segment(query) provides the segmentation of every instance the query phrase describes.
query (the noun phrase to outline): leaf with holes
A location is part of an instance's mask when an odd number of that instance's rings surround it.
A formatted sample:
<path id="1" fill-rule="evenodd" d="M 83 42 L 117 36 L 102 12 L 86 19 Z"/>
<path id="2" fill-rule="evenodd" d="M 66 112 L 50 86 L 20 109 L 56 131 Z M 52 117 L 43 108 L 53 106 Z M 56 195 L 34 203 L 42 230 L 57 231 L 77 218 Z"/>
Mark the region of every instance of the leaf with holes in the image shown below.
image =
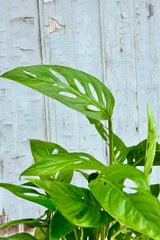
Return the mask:
<path id="1" fill-rule="evenodd" d="M 146 176 L 145 177 L 144 173 L 133 167 L 128 165 L 117 164 L 109 167 L 94 180 L 89 184 L 91 191 L 97 200 L 106 211 L 112 216 L 120 222 L 125 225 L 132 229 L 144 234 L 157 240 L 160 240 L 159 230 L 160 228 L 160 204 L 158 200 L 149 192 L 149 187 Z M 137 186 L 131 187 L 127 189 L 134 190 L 134 193 L 128 193 L 126 190 L 124 185 L 120 183 L 122 179 L 128 179 L 134 182 Z"/>
<path id="2" fill-rule="evenodd" d="M 138 166 L 144 166 L 145 162 L 146 149 L 147 141 L 148 140 L 143 140 L 143 141 L 136 145 L 129 148 L 129 151 L 127 155 L 127 162 L 129 165 Z M 156 143 L 156 147 L 154 159 L 153 165 L 156 166 L 160 166 L 160 144 Z"/>
<path id="3" fill-rule="evenodd" d="M 48 181 L 44 181 L 36 179 L 28 179 L 32 182 L 40 187 L 45 190 L 53 200 L 55 205 L 63 216 L 70 222 L 75 225 L 83 227 L 95 227 L 103 225 L 108 222 L 110 222 L 112 218 L 104 211 L 88 189 L 77 187 L 70 184 L 60 182 L 52 181 L 54 182 Z"/>
<path id="4" fill-rule="evenodd" d="M 68 183 L 70 183 L 72 181 L 73 175 L 73 170 L 64 170 L 59 172 L 57 177 L 54 179 L 57 181 Z"/>
<path id="5" fill-rule="evenodd" d="M 31 235 L 27 233 L 18 233 L 11 236 L 7 237 L 0 237 L 1 240 L 38 240 L 36 238 Z"/>
<path id="6" fill-rule="evenodd" d="M 53 65 L 36 65 L 38 66 L 23 67 L 19 67 L 12 70 L 1 75 L 1 77 L 13 80 L 25 85 L 38 91 L 45 95 L 46 95 L 57 100 L 71 108 L 76 110 L 91 118 L 99 120 L 106 120 L 111 118 L 113 112 L 114 104 L 114 100 L 113 96 L 109 90 L 104 84 L 94 77 L 88 74 L 78 70 L 66 67 Z"/>
<path id="7" fill-rule="evenodd" d="M 66 169 L 69 170 L 75 170 L 82 169 L 93 170 L 97 170 L 101 171 L 105 169 L 107 167 L 98 161 L 90 155 L 85 153 L 59 153 L 61 154 L 49 155 L 43 159 L 42 159 L 34 164 L 23 172 L 22 172 L 21 176 L 39 176 L 52 174 Z"/>
<path id="8" fill-rule="evenodd" d="M 114 163 L 122 163 L 126 160 L 128 152 L 130 149 L 131 148 L 127 148 L 121 139 L 115 134 L 113 134 L 113 147 L 114 159 Z M 109 146 L 109 136 L 106 130 L 104 125 L 101 122 L 94 119 L 88 118 L 89 122 L 92 124 L 94 124 L 96 129 L 100 135 L 106 142 Z"/>
<path id="9" fill-rule="evenodd" d="M 41 140 L 31 139 L 30 142 L 31 151 L 35 162 L 36 162 L 42 159 L 47 156 L 56 153 L 54 154 L 61 153 L 67 153 L 67 150 L 66 150 L 59 145 L 54 143 L 42 141 Z"/>
<path id="10" fill-rule="evenodd" d="M 156 148 L 157 136 L 157 131 L 155 122 L 152 114 L 150 110 L 149 105 L 148 106 L 148 135 L 146 148 L 145 163 L 144 168 L 144 172 L 148 179 L 149 182 L 151 171 L 152 173 L 152 168 L 155 155 Z"/>
<path id="11" fill-rule="evenodd" d="M 20 186 L 14 185 L 15 184 L 0 183 L 0 187 L 1 187 L 11 192 L 15 195 L 19 197 L 27 200 L 41 205 L 53 211 L 55 210 L 55 207 L 53 201 L 49 197 L 45 195 L 40 193 L 37 191 L 33 189 Z"/>
<path id="12" fill-rule="evenodd" d="M 50 240 L 59 240 L 59 239 L 73 231 L 76 227 L 76 226 L 72 224 L 65 218 L 59 213 L 61 212 L 56 211 L 56 212 L 53 216 L 52 221 L 51 219 L 50 232 Z"/>
<path id="13" fill-rule="evenodd" d="M 114 163 L 122 163 L 126 160 L 129 149 L 130 148 L 127 148 L 123 142 L 117 135 L 113 134 L 113 147 L 114 159 Z"/>
<path id="14" fill-rule="evenodd" d="M 31 149 L 33 157 L 35 162 L 37 162 L 42 159 L 43 159 L 47 156 L 52 154 L 63 153 L 69 153 L 64 148 L 57 144 L 49 142 L 47 142 L 39 140 L 31 139 L 30 142 Z M 56 180 L 59 181 L 64 181 L 70 183 L 72 179 L 73 175 L 73 170 L 64 170 L 60 172 Z M 47 176 L 43 177 L 41 176 L 42 179 L 51 180 L 51 176 Z"/>

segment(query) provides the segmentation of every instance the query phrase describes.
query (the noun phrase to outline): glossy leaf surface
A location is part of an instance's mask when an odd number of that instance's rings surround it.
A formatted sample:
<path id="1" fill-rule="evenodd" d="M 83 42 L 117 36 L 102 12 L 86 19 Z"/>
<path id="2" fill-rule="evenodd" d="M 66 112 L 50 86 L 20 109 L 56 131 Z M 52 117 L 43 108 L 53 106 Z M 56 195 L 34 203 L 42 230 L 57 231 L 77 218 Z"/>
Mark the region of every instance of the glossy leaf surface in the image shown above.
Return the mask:
<path id="1" fill-rule="evenodd" d="M 61 212 L 56 211 L 56 212 L 53 217 L 51 222 L 50 229 L 50 240 L 59 240 L 59 239 L 73 231 L 76 227 L 76 226 L 72 224 L 65 218 L 59 213 Z"/>
<path id="2" fill-rule="evenodd" d="M 113 96 L 109 90 L 104 84 L 94 77 L 88 74 L 78 70 L 66 67 L 61 66 L 45 65 L 36 65 L 38 66 L 23 67 L 19 67 L 12 70 L 3 74 L 1 77 L 13 80 L 25 85 L 38 91 L 48 96 L 57 100 L 71 108 L 76 110 L 91 118 L 99 120 L 106 120 L 111 118 L 114 106 L 114 100 Z"/>
<path id="3" fill-rule="evenodd" d="M 159 231 L 160 227 L 160 204 L 158 200 L 149 192 L 149 187 L 146 176 L 140 171 L 133 167 L 126 165 L 118 164 L 109 167 L 94 180 L 89 184 L 90 189 L 97 200 L 102 206 L 106 211 L 123 224 L 137 231 L 147 235 L 157 240 L 160 239 Z M 119 182 L 123 179 L 128 179 L 134 182 L 138 187 L 128 188 L 132 191 L 136 191 L 133 193 L 126 193 L 126 187 Z"/>
<path id="4" fill-rule="evenodd" d="M 39 140 L 31 139 L 30 142 L 31 149 L 34 160 L 36 162 L 41 161 L 39 160 L 43 159 L 49 155 L 54 154 L 52 155 L 59 153 L 69 153 L 64 148 L 57 144 L 51 142 L 47 142 Z M 58 181 L 66 182 L 70 183 L 72 179 L 73 175 L 73 170 L 64 170 L 62 171 L 61 171 L 56 179 Z M 41 176 L 41 179 L 48 180 L 46 179 L 51 180 L 51 176 Z"/>
<path id="5" fill-rule="evenodd" d="M 31 139 L 30 142 L 31 149 L 34 160 L 36 162 L 40 160 L 49 155 L 53 154 L 54 152 L 59 153 L 67 153 L 67 151 L 59 145 L 54 143 L 44 141 L 33 139 Z"/>
<path id="6" fill-rule="evenodd" d="M 149 105 L 148 106 L 148 136 L 147 141 L 146 152 L 145 159 L 144 172 L 148 179 L 149 182 L 151 171 L 152 173 L 152 168 L 155 154 L 157 138 L 157 131 L 155 122 L 152 114 L 150 110 Z"/>
<path id="7" fill-rule="evenodd" d="M 112 218 L 106 212 L 102 210 L 100 205 L 99 204 L 93 196 L 88 189 L 77 187 L 72 185 L 54 181 L 53 182 L 49 181 L 44 181 L 36 179 L 31 179 L 29 180 L 35 184 L 36 184 L 47 192 L 53 200 L 58 209 L 63 216 L 69 221 L 73 224 L 78 226 L 85 227 L 94 227 L 98 226 L 103 225 L 107 222 L 109 222 Z"/>
<path id="8" fill-rule="evenodd" d="M 11 192 L 15 195 L 19 197 L 35 203 L 37 203 L 49 209 L 54 211 L 55 209 L 54 203 L 53 202 L 49 197 L 45 195 L 40 193 L 37 191 L 33 189 L 20 186 L 14 185 L 15 184 L 0 183 L 0 187 L 1 187 Z"/>
<path id="9" fill-rule="evenodd" d="M 94 158 L 90 155 L 85 153 L 64 153 L 60 154 L 57 154 L 48 156 L 45 158 L 37 162 L 23 172 L 22 172 L 21 176 L 36 176 L 47 175 L 55 173 L 59 171 L 66 170 L 86 169 L 91 170 L 97 170 L 102 171 L 102 170 L 107 167 L 101 163 Z"/>
<path id="10" fill-rule="evenodd" d="M 144 140 L 138 144 L 134 146 L 130 147 L 130 149 L 127 155 L 127 162 L 129 165 L 138 166 L 144 166 L 145 160 L 146 150 L 147 140 Z M 157 143 L 156 146 L 155 154 L 154 159 L 153 165 L 156 166 L 160 166 L 160 144 Z"/>
<path id="11" fill-rule="evenodd" d="M 113 154 L 114 154 L 113 158 L 114 163 L 123 163 L 127 157 L 128 152 L 129 150 L 120 138 L 115 134 L 113 134 Z M 97 131 L 103 139 L 107 144 L 109 147 L 109 136 L 106 127 L 99 121 L 94 119 L 88 118 L 89 122 L 92 124 L 94 124 Z"/>

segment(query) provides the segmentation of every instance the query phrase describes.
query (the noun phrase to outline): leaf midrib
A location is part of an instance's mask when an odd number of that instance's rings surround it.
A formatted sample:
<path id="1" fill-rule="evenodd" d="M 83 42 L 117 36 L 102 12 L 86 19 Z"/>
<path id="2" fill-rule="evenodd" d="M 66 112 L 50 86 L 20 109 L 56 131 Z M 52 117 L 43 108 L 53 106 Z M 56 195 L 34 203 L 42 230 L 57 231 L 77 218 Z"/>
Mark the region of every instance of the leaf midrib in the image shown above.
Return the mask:
<path id="1" fill-rule="evenodd" d="M 87 101 L 92 105 L 96 106 L 98 109 L 104 113 L 104 115 L 108 117 L 109 114 L 110 119 L 111 117 L 112 116 L 108 113 L 108 116 L 106 113 L 103 108 L 100 107 L 102 106 L 95 104 L 98 102 L 94 101 L 96 102 L 92 101 L 90 98 L 84 97 L 88 95 L 85 94 L 85 95 L 79 92 L 78 92 L 74 89 L 69 86 L 61 81 L 61 84 L 57 82 L 55 83 L 59 86 L 62 86 L 66 88 L 68 91 L 72 92 L 72 93 L 77 95 L 83 99 L 87 102 Z M 52 84 L 51 82 L 46 80 L 45 82 L 47 82 L 52 85 Z M 36 79 L 42 81 L 40 78 L 36 77 Z M 95 112 L 94 109 L 93 112 Z M 53 79 L 52 77 L 51 79 Z M 63 89 L 62 90 L 63 92 Z"/>
<path id="2" fill-rule="evenodd" d="M 112 185 L 112 187 L 119 191 L 122 196 L 124 196 L 124 197 L 126 200 L 127 201 L 135 208 L 133 209 L 136 209 L 139 214 L 140 212 L 140 214 L 145 220 L 146 218 L 148 222 L 148 220 L 140 211 L 139 213 L 139 209 L 137 209 L 126 195 L 123 191 L 122 191 L 114 184 L 110 181 L 106 179 L 104 181 L 102 178 L 100 179 L 104 182 L 110 183 L 108 184 Z"/>

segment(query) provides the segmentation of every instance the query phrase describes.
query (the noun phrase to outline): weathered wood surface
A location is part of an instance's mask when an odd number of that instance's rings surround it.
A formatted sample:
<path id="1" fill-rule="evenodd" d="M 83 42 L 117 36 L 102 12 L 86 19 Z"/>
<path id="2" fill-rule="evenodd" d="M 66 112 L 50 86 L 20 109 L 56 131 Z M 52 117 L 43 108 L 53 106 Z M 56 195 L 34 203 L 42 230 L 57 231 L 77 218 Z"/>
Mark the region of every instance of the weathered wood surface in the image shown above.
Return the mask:
<path id="1" fill-rule="evenodd" d="M 125 1 L 119 0 L 108 1 L 104 0 L 26 0 L 7 1 L 0 0 L 0 69 L 1 73 L 14 67 L 22 65 L 41 64 L 58 64 L 73 67 L 88 72 L 103 81 L 112 91 L 116 100 L 115 112 L 113 117 L 114 129 L 128 146 L 134 144 L 147 137 L 147 111 L 146 104 L 149 103 L 157 124 L 157 128 L 160 129 L 160 102 L 159 97 L 160 87 L 160 30 L 159 26 L 160 18 L 160 0 L 129 0 Z M 94 128 L 90 126 L 84 116 L 69 109 L 61 104 L 49 99 L 30 89 L 7 80 L 0 80 L 0 181 L 18 183 L 19 173 L 31 163 L 32 159 L 29 147 L 29 139 L 33 138 L 57 142 L 69 151 L 84 151 L 92 154 L 103 162 L 107 162 L 106 155 L 106 146 L 98 136 Z M 38 216 L 41 211 L 39 207 L 18 199 L 0 188 L 0 215 L 6 214 L 5 220 L 26 217 Z M 159 177 L 157 169 L 157 174 L 152 181 Z M 78 181 L 77 176 L 74 181 Z"/>

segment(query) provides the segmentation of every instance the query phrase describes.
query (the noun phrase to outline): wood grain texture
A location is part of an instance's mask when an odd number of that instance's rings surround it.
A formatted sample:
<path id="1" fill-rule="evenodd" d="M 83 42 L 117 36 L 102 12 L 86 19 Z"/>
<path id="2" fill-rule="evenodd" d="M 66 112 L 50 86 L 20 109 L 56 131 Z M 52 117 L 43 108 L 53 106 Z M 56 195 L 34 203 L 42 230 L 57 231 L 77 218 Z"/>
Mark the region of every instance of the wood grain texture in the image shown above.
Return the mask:
<path id="1" fill-rule="evenodd" d="M 52 1 L 30 0 L 4 1 L 0 0 L 0 73 L 17 66 L 36 64 L 55 64 L 68 66 L 88 72 L 103 81 L 111 90 L 115 96 L 116 104 L 113 119 L 114 130 L 124 141 L 129 146 L 147 137 L 147 101 L 149 103 L 157 124 L 157 129 L 160 129 L 160 103 L 159 99 L 160 89 L 159 85 L 160 73 L 160 30 L 159 26 L 160 18 L 159 10 L 160 6 L 159 0 L 130 0 L 126 1 L 118 0 L 109 1 L 103 0 L 56 0 Z M 77 151 L 88 152 L 103 162 L 107 163 L 106 152 L 106 147 L 95 131 L 94 127 L 90 125 L 84 116 L 71 110 L 59 103 L 41 95 L 28 88 L 6 80 L 0 80 L 0 181 L 17 183 L 19 173 L 31 163 L 32 159 L 29 147 L 29 138 L 34 138 L 56 142 L 61 145 L 69 151 Z M 0 216 L 4 209 L 10 219 L 38 215 L 41 210 L 35 205 L 33 210 L 31 204 L 24 201 L 19 200 L 0 188 Z M 79 180 L 79 176 L 75 176 L 74 181 L 81 185 L 85 182 Z M 155 168 L 156 176 L 150 181 L 155 182 L 159 172 Z"/>
<path id="2" fill-rule="evenodd" d="M 1 79 L 0 86 L 0 105 L 1 109 L 0 114 L 0 160 L 2 165 L 1 170 L 1 181 L 6 182 L 18 183 L 19 175 L 22 169 L 26 168 L 32 161 L 29 145 L 29 138 L 45 138 L 44 109 L 44 101 L 42 96 L 30 89 L 10 81 L 4 80 Z M 0 62 L 1 60 L 0 69 L 3 72 L 17 66 L 24 65 L 36 64 L 40 63 L 40 56 L 38 36 L 38 22 L 37 1 L 24 1 L 20 0 L 13 3 L 13 1 L 0 1 L 0 20 L 1 24 L 0 45 Z M 6 191 L 0 189 L 1 195 L 0 216 L 4 210 L 6 212 L 7 218 L 12 219 L 33 216 L 37 213 L 38 216 L 37 204 L 31 207 L 31 204 L 20 200 L 10 194 Z"/>

